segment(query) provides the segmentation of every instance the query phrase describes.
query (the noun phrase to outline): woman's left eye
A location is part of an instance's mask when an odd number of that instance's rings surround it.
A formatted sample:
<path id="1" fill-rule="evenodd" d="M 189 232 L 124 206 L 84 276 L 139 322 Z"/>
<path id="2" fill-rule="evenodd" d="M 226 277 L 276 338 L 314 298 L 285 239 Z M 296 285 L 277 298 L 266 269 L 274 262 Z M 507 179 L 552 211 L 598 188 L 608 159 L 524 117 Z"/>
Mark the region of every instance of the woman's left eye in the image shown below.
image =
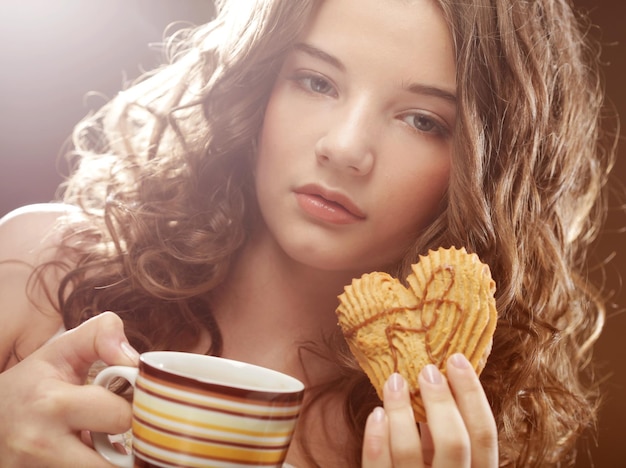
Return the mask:
<path id="1" fill-rule="evenodd" d="M 321 94 L 327 94 L 331 93 L 333 89 L 331 84 L 323 78 L 313 76 L 305 78 L 305 82 L 312 91 Z"/>
<path id="2" fill-rule="evenodd" d="M 434 118 L 422 113 L 410 113 L 402 116 L 401 120 L 409 125 L 416 130 L 423 133 L 431 133 L 445 135 L 448 133 L 447 129 L 444 125 L 440 123 Z"/>
<path id="3" fill-rule="evenodd" d="M 299 73 L 292 77 L 292 80 L 305 90 L 311 93 L 316 94 L 330 96 L 336 95 L 336 91 L 334 86 L 330 80 L 321 75 L 310 73 Z"/>

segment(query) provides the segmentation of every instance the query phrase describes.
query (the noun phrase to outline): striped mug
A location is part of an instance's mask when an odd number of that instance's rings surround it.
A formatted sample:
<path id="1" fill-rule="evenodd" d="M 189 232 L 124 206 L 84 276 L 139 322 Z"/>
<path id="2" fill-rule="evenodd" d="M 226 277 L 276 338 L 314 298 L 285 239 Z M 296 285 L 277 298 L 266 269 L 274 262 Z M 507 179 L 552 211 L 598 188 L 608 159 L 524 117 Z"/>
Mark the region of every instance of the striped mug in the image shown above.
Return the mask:
<path id="1" fill-rule="evenodd" d="M 132 409 L 132 453 L 124 455 L 114 448 L 108 435 L 103 433 L 92 433 L 95 449 L 110 462 L 120 467 L 204 467 L 281 466 L 284 462 L 300 410 L 305 386 L 293 377 L 262 367 L 218 357 L 170 351 L 146 352 L 140 356 L 139 367 L 113 366 L 106 368 L 96 376 L 94 383 L 106 387 L 120 377 L 134 386 Z"/>

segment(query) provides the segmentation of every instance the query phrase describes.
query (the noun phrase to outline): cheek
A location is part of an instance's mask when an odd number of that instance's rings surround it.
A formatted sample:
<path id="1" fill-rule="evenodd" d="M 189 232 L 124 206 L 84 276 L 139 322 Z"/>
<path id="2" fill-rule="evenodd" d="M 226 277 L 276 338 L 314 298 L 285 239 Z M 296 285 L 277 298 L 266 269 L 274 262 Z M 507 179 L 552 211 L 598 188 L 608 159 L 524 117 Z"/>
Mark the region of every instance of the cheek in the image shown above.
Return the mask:
<path id="1" fill-rule="evenodd" d="M 445 163 L 437 166 L 426 172 L 427 175 L 423 179 L 422 191 L 425 196 L 432 199 L 440 199 L 447 190 L 449 185 L 451 168 L 450 160 L 448 158 Z"/>
<path id="2" fill-rule="evenodd" d="M 272 196 L 273 190 L 276 186 L 272 182 L 273 176 L 276 172 L 279 165 L 275 158 L 277 153 L 277 149 L 273 147 L 270 140 L 266 138 L 260 139 L 256 159 L 254 177 L 256 193 L 259 204 L 263 205 L 267 198 Z"/>
<path id="3" fill-rule="evenodd" d="M 450 159 L 444 159 L 433 165 L 414 171 L 398 173 L 394 183 L 390 186 L 394 186 L 395 202 L 409 223 L 414 226 L 424 227 L 438 215 L 442 208 L 442 201 L 448 188 L 450 176 Z"/>
<path id="4" fill-rule="evenodd" d="M 272 93 L 267 105 L 264 116 L 262 127 L 259 134 L 257 157 L 257 165 L 263 166 L 267 164 L 272 164 L 274 160 L 280 159 L 288 148 L 291 146 L 290 137 L 294 132 L 297 127 L 293 129 L 296 118 L 283 89 L 277 85 Z"/>
<path id="5" fill-rule="evenodd" d="M 263 126 L 260 131 L 258 141 L 255 165 L 255 179 L 257 198 L 261 205 L 271 205 L 276 197 L 288 189 L 294 173 L 300 163 L 298 156 L 303 153 L 297 145 L 298 141 L 297 128 L 294 128 L 294 118 L 289 112 L 289 106 L 285 106 L 284 99 L 280 99 L 278 95 L 271 98 L 266 109 Z"/>
<path id="6" fill-rule="evenodd" d="M 315 124 L 302 108 L 286 93 L 276 92 L 269 102 L 265 113 L 263 126 L 260 131 L 257 148 L 256 161 L 256 171 L 259 176 L 269 177 L 271 183 L 287 180 L 290 176 L 303 175 L 311 166 L 314 162 L 314 154 L 315 142 L 317 137 Z"/>
<path id="7" fill-rule="evenodd" d="M 279 137 L 281 127 L 280 120 L 271 99 L 266 109 L 263 125 L 259 134 L 256 158 L 255 171 L 257 178 L 262 175 L 271 170 L 273 163 L 272 159 L 279 153 L 281 140 Z"/>

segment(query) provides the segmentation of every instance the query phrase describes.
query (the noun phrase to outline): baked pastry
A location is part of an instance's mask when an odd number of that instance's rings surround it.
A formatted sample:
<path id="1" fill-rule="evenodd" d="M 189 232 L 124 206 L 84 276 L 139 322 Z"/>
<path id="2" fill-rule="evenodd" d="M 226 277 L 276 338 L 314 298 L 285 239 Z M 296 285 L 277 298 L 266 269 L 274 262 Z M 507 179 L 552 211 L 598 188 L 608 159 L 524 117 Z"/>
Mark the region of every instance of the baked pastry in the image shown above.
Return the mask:
<path id="1" fill-rule="evenodd" d="M 406 278 L 407 288 L 387 273 L 373 272 L 353 280 L 339 297 L 339 305 L 336 311 L 339 324 L 352 352 L 382 399 L 382 387 L 389 376 L 396 371 L 402 374 L 410 386 L 411 399 L 416 421 L 427 421 L 419 390 L 418 375 L 425 365 L 433 363 L 445 374 L 445 364 L 448 357 L 457 352 L 464 353 L 478 374 L 483 369 L 490 351 L 497 318 L 494 295 L 495 285 L 488 266 L 480 261 L 476 254 L 470 254 L 464 249 L 452 248 L 429 252 L 412 266 L 412 273 Z"/>

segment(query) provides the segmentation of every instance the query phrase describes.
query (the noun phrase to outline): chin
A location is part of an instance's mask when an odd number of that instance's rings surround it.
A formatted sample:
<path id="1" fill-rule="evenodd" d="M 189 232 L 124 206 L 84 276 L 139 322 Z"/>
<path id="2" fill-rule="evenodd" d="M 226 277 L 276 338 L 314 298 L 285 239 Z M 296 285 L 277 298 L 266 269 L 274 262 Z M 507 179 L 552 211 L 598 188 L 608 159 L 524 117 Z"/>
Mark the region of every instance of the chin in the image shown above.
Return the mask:
<path id="1" fill-rule="evenodd" d="M 311 269 L 327 273 L 336 273 L 343 277 L 350 279 L 361 275 L 367 272 L 384 269 L 388 262 L 374 261 L 365 254 L 361 254 L 353 256 L 347 256 L 345 251 L 341 253 L 335 251 L 331 252 L 316 252 L 311 249 L 295 252 L 290 256 L 294 261 Z"/>

